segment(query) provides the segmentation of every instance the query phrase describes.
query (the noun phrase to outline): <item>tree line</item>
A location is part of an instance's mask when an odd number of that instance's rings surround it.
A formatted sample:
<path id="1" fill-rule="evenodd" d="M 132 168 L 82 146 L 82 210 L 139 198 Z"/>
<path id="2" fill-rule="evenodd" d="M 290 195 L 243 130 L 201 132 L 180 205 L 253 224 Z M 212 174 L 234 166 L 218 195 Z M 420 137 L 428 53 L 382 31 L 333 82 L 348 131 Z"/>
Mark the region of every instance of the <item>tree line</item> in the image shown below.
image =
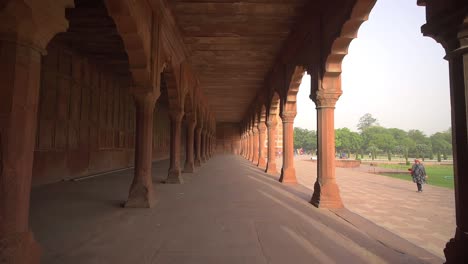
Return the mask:
<path id="1" fill-rule="evenodd" d="M 452 136 L 450 127 L 447 131 L 438 132 L 430 136 L 426 136 L 422 131 L 415 129 L 407 131 L 396 128 L 387 128 L 380 126 L 376 118 L 370 114 L 366 114 L 360 118 L 357 127 L 360 132 L 354 132 L 347 128 L 335 129 L 335 145 L 337 153 L 345 153 L 349 157 L 353 156 L 357 159 L 362 158 L 366 155 L 370 155 L 373 161 L 379 155 L 386 155 L 389 161 L 396 155 L 403 156 L 408 164 L 408 157 L 421 158 L 423 161 L 425 158 L 434 159 L 435 156 L 439 162 L 443 159 L 447 160 L 448 156 L 452 154 Z M 308 152 L 314 153 L 317 148 L 317 135 L 316 131 L 296 127 L 294 130 L 294 145 L 295 149 L 301 148 Z"/>

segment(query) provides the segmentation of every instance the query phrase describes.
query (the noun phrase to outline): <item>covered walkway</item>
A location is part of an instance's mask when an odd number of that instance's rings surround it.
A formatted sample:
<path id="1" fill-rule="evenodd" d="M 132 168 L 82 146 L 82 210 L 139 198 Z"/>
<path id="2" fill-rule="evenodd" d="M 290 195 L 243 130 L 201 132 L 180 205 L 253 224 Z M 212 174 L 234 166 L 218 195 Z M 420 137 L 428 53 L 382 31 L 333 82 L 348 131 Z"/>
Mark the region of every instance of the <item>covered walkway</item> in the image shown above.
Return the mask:
<path id="1" fill-rule="evenodd" d="M 334 108 L 341 95 L 341 64 L 362 23 L 367 20 L 376 0 L 211 1 L 147 0 L 2 0 L 0 4 L 0 202 L 0 263 L 17 264 L 60 263 L 316 263 L 382 263 L 442 262 L 425 251 L 344 209 L 335 170 Z M 456 231 L 443 249 L 448 263 L 468 263 L 468 161 L 467 91 L 468 61 L 468 3 L 462 0 L 417 0 L 417 4 L 425 7 L 427 20 L 420 31 L 444 46 L 449 63 L 455 188 Z M 293 136 L 297 92 L 305 73 L 311 75 L 310 98 L 317 108 L 317 173 L 312 192 L 297 184 Z M 282 166 L 280 171 L 276 163 L 276 137 L 282 124 Z M 56 182 L 103 173 L 107 175 L 74 182 Z"/>
<path id="2" fill-rule="evenodd" d="M 32 194 L 31 219 L 32 228 L 38 241 L 44 247 L 42 259 L 43 263 L 298 263 L 441 263 L 440 259 L 400 238 L 395 236 L 372 224 L 359 225 L 360 217 L 355 215 L 345 221 L 330 210 L 314 208 L 306 199 L 310 199 L 310 191 L 300 185 L 286 185 L 278 182 L 238 156 L 222 155 L 214 157 L 195 173 L 183 175 L 185 184 L 161 184 L 168 161 L 154 163 L 152 176 L 158 202 L 152 209 L 125 209 L 120 206 L 126 200 L 133 173 L 132 169 L 78 181 L 69 181 L 34 188 Z"/>

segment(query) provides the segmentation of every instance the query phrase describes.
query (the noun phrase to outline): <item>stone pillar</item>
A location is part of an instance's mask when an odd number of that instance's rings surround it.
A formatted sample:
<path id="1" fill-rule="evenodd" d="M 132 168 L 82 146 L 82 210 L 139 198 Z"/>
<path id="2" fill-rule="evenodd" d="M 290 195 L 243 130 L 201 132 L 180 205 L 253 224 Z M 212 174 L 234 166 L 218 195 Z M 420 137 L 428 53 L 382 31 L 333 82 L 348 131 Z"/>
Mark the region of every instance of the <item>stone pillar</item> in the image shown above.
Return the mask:
<path id="1" fill-rule="evenodd" d="M 248 130 L 246 135 L 247 137 L 247 160 L 250 160 L 251 158 L 251 134 L 250 130 Z"/>
<path id="2" fill-rule="evenodd" d="M 208 151 L 209 143 L 208 145 L 209 140 L 209 136 L 208 131 L 205 131 L 205 133 L 204 140 L 205 138 L 204 145 L 204 153 L 205 161 L 208 161 L 209 159 Z"/>
<path id="3" fill-rule="evenodd" d="M 294 162 L 294 129 L 293 127 L 294 123 L 294 119 L 296 115 L 296 112 L 284 112 L 281 117 L 283 124 L 283 164 L 279 181 L 286 183 L 297 183 L 296 175 L 295 171 Z"/>
<path id="4" fill-rule="evenodd" d="M 200 167 L 201 165 L 201 157 L 202 139 L 202 132 L 203 126 L 200 124 L 198 124 L 196 130 L 196 150 L 195 161 L 195 165 L 196 167 Z"/>
<path id="5" fill-rule="evenodd" d="M 12 41 L 0 40 L 0 155 L 0 263 L 39 263 L 40 249 L 29 228 L 29 215 L 31 180 L 36 134 L 37 112 L 39 97 L 41 58 L 41 54 L 38 49 Z"/>
<path id="6" fill-rule="evenodd" d="M 153 128 L 153 114 L 156 101 L 156 97 L 149 94 L 134 94 L 135 105 L 136 109 L 136 127 L 135 150 L 135 166 L 133 182 L 130 188 L 128 200 L 125 204 L 125 207 L 145 208 L 149 208 L 153 206 L 155 202 L 153 186 L 152 185 L 152 150 Z"/>
<path id="7" fill-rule="evenodd" d="M 212 136 L 210 131 L 208 135 L 208 139 L 207 146 L 208 144 L 207 151 L 207 155 L 209 159 L 212 157 Z"/>
<path id="8" fill-rule="evenodd" d="M 168 176 L 165 183 L 183 183 L 183 180 L 181 176 L 180 165 L 180 158 L 181 136 L 181 125 L 183 114 L 184 114 L 182 109 L 172 109 L 169 113 L 171 126 L 170 143 L 170 166 L 168 172 Z"/>
<path id="9" fill-rule="evenodd" d="M 253 158 L 252 162 L 256 165 L 258 164 L 259 156 L 259 140 L 258 127 L 256 124 L 253 129 Z"/>
<path id="10" fill-rule="evenodd" d="M 277 122 L 276 117 L 272 117 L 267 121 L 268 139 L 268 151 L 267 164 L 265 172 L 269 174 L 277 174 L 276 157 L 276 149 L 275 144 L 276 144 Z"/>
<path id="11" fill-rule="evenodd" d="M 37 114 L 39 98 L 41 66 L 41 56 L 46 53 L 45 49 L 49 41 L 56 33 L 66 31 L 68 24 L 64 16 L 64 8 L 73 6 L 73 1 L 63 1 L 59 3 L 44 1 L 43 6 L 54 4 L 54 8 L 30 8 L 31 3 L 27 1 L 3 1 L 0 10 L 0 172 L 0 262 L 11 264 L 34 264 L 40 262 L 40 248 L 29 227 L 29 214 L 32 171 L 36 138 Z"/>
<path id="12" fill-rule="evenodd" d="M 322 91 L 317 94 L 316 104 L 317 114 L 318 153 L 317 168 L 317 179 L 314 186 L 314 192 L 311 201 L 311 203 L 317 207 L 330 208 L 339 208 L 343 207 L 338 186 L 336 182 L 335 171 L 335 141 L 334 118 L 334 113 L 335 105 L 341 93 L 327 93 Z"/>
<path id="13" fill-rule="evenodd" d="M 245 132 L 242 136 L 242 155 L 245 159 L 247 155 L 246 154 L 246 137 Z"/>
<path id="14" fill-rule="evenodd" d="M 248 137 L 247 133 L 244 133 L 244 158 L 247 159 L 248 157 Z"/>
<path id="15" fill-rule="evenodd" d="M 201 162 L 204 163 L 207 161 L 206 156 L 206 130 L 203 129 L 202 131 L 201 138 Z"/>
<path id="16" fill-rule="evenodd" d="M 194 141 L 195 133 L 196 119 L 193 113 L 189 113 L 187 114 L 186 115 L 187 125 L 186 146 L 186 157 L 184 169 L 184 172 L 189 173 L 193 173 L 195 164 L 194 163 Z"/>
<path id="17" fill-rule="evenodd" d="M 452 131 L 455 191 L 456 229 L 454 237 L 446 245 L 444 252 L 446 257 L 447 263 L 468 263 L 468 176 L 468 93 L 468 18 L 465 18 L 464 27 L 458 34 L 458 41 L 451 41 L 450 44 L 459 44 L 459 48 L 451 47 L 447 54 L 446 58 L 449 62 L 450 92 L 451 97 Z"/>
<path id="18" fill-rule="evenodd" d="M 265 122 L 261 122 L 258 124 L 259 138 L 259 160 L 257 166 L 264 169 L 266 168 L 266 159 L 265 161 L 266 153 L 265 145 L 266 131 L 267 128 Z"/>
<path id="19" fill-rule="evenodd" d="M 255 146 L 254 141 L 255 143 L 254 137 L 255 139 L 254 131 L 253 127 L 252 130 L 250 132 L 250 156 L 249 160 L 252 162 L 254 162 L 255 154 Z"/>

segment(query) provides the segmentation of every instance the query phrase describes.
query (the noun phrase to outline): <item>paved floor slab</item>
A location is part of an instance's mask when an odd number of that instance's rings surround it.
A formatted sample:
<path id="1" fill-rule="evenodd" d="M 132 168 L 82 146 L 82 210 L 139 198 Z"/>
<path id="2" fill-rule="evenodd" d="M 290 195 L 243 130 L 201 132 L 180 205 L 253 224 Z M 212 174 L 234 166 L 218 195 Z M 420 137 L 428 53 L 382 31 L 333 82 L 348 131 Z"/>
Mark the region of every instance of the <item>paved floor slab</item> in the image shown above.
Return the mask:
<path id="1" fill-rule="evenodd" d="M 341 195 L 346 208 L 362 216 L 444 259 L 443 250 L 447 242 L 455 233 L 455 210 L 454 191 L 446 188 L 428 185 L 424 185 L 424 192 L 420 193 L 416 192 L 416 185 L 412 182 L 374 174 L 359 168 L 351 169 L 337 168 L 336 173 Z M 308 157 L 298 156 L 295 162 L 298 181 L 312 191 L 316 176 L 316 162 L 312 162 Z"/>
<path id="2" fill-rule="evenodd" d="M 366 225 L 357 227 L 330 211 L 314 208 L 303 197 L 305 187 L 283 185 L 265 174 L 239 156 L 216 156 L 193 174 L 183 174 L 185 184 L 161 184 L 168 167 L 167 162 L 157 162 L 152 174 L 158 201 L 155 207 L 150 209 L 128 209 L 120 206 L 126 199 L 132 176 L 132 170 L 118 172 L 77 182 L 63 182 L 40 187 L 32 190 L 31 225 L 37 239 L 43 247 L 43 263 L 241 263 L 440 263 L 440 259 L 434 258 L 422 259 L 408 252 L 399 250 L 366 233 Z"/>

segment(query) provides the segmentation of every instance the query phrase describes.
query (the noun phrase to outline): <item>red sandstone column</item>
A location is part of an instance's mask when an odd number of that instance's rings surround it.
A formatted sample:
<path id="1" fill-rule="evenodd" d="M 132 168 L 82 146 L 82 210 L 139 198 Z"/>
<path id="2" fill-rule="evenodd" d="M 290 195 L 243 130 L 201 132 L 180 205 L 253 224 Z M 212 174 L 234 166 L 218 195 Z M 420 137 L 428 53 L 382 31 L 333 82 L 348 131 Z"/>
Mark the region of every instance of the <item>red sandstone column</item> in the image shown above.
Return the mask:
<path id="1" fill-rule="evenodd" d="M 40 48 L 21 44 L 6 40 L 0 40 L 0 152 L 0 263 L 39 263 L 40 249 L 29 228 L 29 211 L 32 169 L 36 134 L 37 112 L 39 97 L 41 58 Z"/>
<path id="2" fill-rule="evenodd" d="M 253 127 L 250 132 L 250 155 L 249 159 L 252 163 L 254 160 L 255 155 L 254 152 L 255 154 L 254 136 L 255 138 L 254 133 Z"/>
<path id="3" fill-rule="evenodd" d="M 124 206 L 126 207 L 148 208 L 153 206 L 155 202 L 154 197 L 154 192 L 152 184 L 152 150 L 153 128 L 153 116 L 156 99 L 155 96 L 148 94 L 135 94 L 134 96 L 136 112 L 135 167 L 135 172 L 132 184 L 130 188 L 128 199 Z"/>
<path id="4" fill-rule="evenodd" d="M 279 181 L 286 183 L 297 183 L 295 170 L 294 163 L 294 130 L 293 126 L 295 117 L 297 112 L 284 112 L 281 117 L 283 124 L 283 166 L 281 171 L 281 175 Z"/>
<path id="5" fill-rule="evenodd" d="M 174 109 L 169 112 L 171 124 L 170 152 L 170 167 L 168 171 L 168 176 L 165 183 L 183 183 L 183 180 L 181 176 L 180 167 L 180 158 L 181 136 L 181 123 L 183 115 L 183 111 L 179 109 Z"/>
<path id="6" fill-rule="evenodd" d="M 208 149 L 209 147 L 209 132 L 207 131 L 205 132 L 205 136 L 204 151 L 205 161 L 208 161 L 209 159 L 209 153 L 208 155 L 209 151 Z"/>
<path id="7" fill-rule="evenodd" d="M 196 130 L 196 148 L 195 165 L 196 167 L 200 167 L 201 165 L 201 157 L 202 139 L 202 128 L 203 128 L 202 124 L 198 124 Z"/>
<path id="8" fill-rule="evenodd" d="M 66 31 L 68 24 L 64 16 L 64 8 L 73 6 L 73 1 L 62 1 L 51 8 L 29 8 L 36 5 L 26 1 L 2 1 L 0 9 L 0 263 L 17 264 L 35 264 L 40 262 L 40 249 L 29 227 L 29 214 L 32 171 L 36 138 L 37 113 L 39 98 L 41 66 L 41 58 L 49 41 L 56 33 Z"/>
<path id="9" fill-rule="evenodd" d="M 196 122 L 196 119 L 193 113 L 190 113 L 186 114 L 187 125 L 186 146 L 186 159 L 184 168 L 184 172 L 189 173 L 193 173 L 194 171 L 194 138 Z"/>
<path id="10" fill-rule="evenodd" d="M 251 133 L 250 128 L 247 132 L 247 156 L 247 160 L 250 160 L 251 158 Z"/>
<path id="11" fill-rule="evenodd" d="M 258 164 L 259 156 L 259 137 L 257 125 L 255 125 L 253 129 L 253 158 L 252 162 L 256 165 Z"/>
<path id="12" fill-rule="evenodd" d="M 458 34 L 458 38 L 460 45 L 458 49 L 448 51 L 446 58 L 449 62 L 450 87 L 452 116 L 452 133 L 454 165 L 455 187 L 456 231 L 454 237 L 446 245 L 444 252 L 448 263 L 468 263 L 468 164 L 468 67 L 468 19 L 465 18 L 464 29 Z M 455 41 L 446 41 L 449 43 L 458 43 Z"/>
<path id="13" fill-rule="evenodd" d="M 206 131 L 204 128 L 202 131 L 201 139 L 202 137 L 201 144 L 202 142 L 201 147 L 201 162 L 204 163 L 207 161 L 206 156 Z"/>
<path id="14" fill-rule="evenodd" d="M 247 152 L 246 149 L 247 151 L 246 142 L 246 137 L 245 132 L 242 136 L 242 155 L 245 159 L 247 157 L 247 153 L 246 155 Z"/>
<path id="15" fill-rule="evenodd" d="M 272 117 L 271 119 L 267 121 L 268 137 L 268 149 L 267 166 L 265 172 L 269 174 L 277 174 L 276 159 L 276 154 L 275 143 L 276 145 L 277 122 L 276 117 Z"/>
<path id="16" fill-rule="evenodd" d="M 211 158 L 212 156 L 212 137 L 211 132 L 209 132 L 208 137 L 208 143 L 207 152 L 208 158 Z"/>
<path id="17" fill-rule="evenodd" d="M 246 131 L 244 134 L 244 158 L 247 159 L 248 159 L 248 135 Z"/>
<path id="18" fill-rule="evenodd" d="M 259 160 L 257 166 L 261 168 L 266 168 L 266 162 L 265 158 L 266 154 L 265 146 L 266 128 L 265 122 L 260 122 L 258 126 L 259 136 Z"/>
<path id="19" fill-rule="evenodd" d="M 314 186 L 314 192 L 311 201 L 312 204 L 318 207 L 329 208 L 339 208 L 343 207 L 338 186 L 336 182 L 335 171 L 335 141 L 334 118 L 334 111 L 336 102 L 338 99 L 340 94 L 328 93 L 319 93 L 316 100 L 317 110 L 317 124 L 318 144 L 317 179 Z"/>

